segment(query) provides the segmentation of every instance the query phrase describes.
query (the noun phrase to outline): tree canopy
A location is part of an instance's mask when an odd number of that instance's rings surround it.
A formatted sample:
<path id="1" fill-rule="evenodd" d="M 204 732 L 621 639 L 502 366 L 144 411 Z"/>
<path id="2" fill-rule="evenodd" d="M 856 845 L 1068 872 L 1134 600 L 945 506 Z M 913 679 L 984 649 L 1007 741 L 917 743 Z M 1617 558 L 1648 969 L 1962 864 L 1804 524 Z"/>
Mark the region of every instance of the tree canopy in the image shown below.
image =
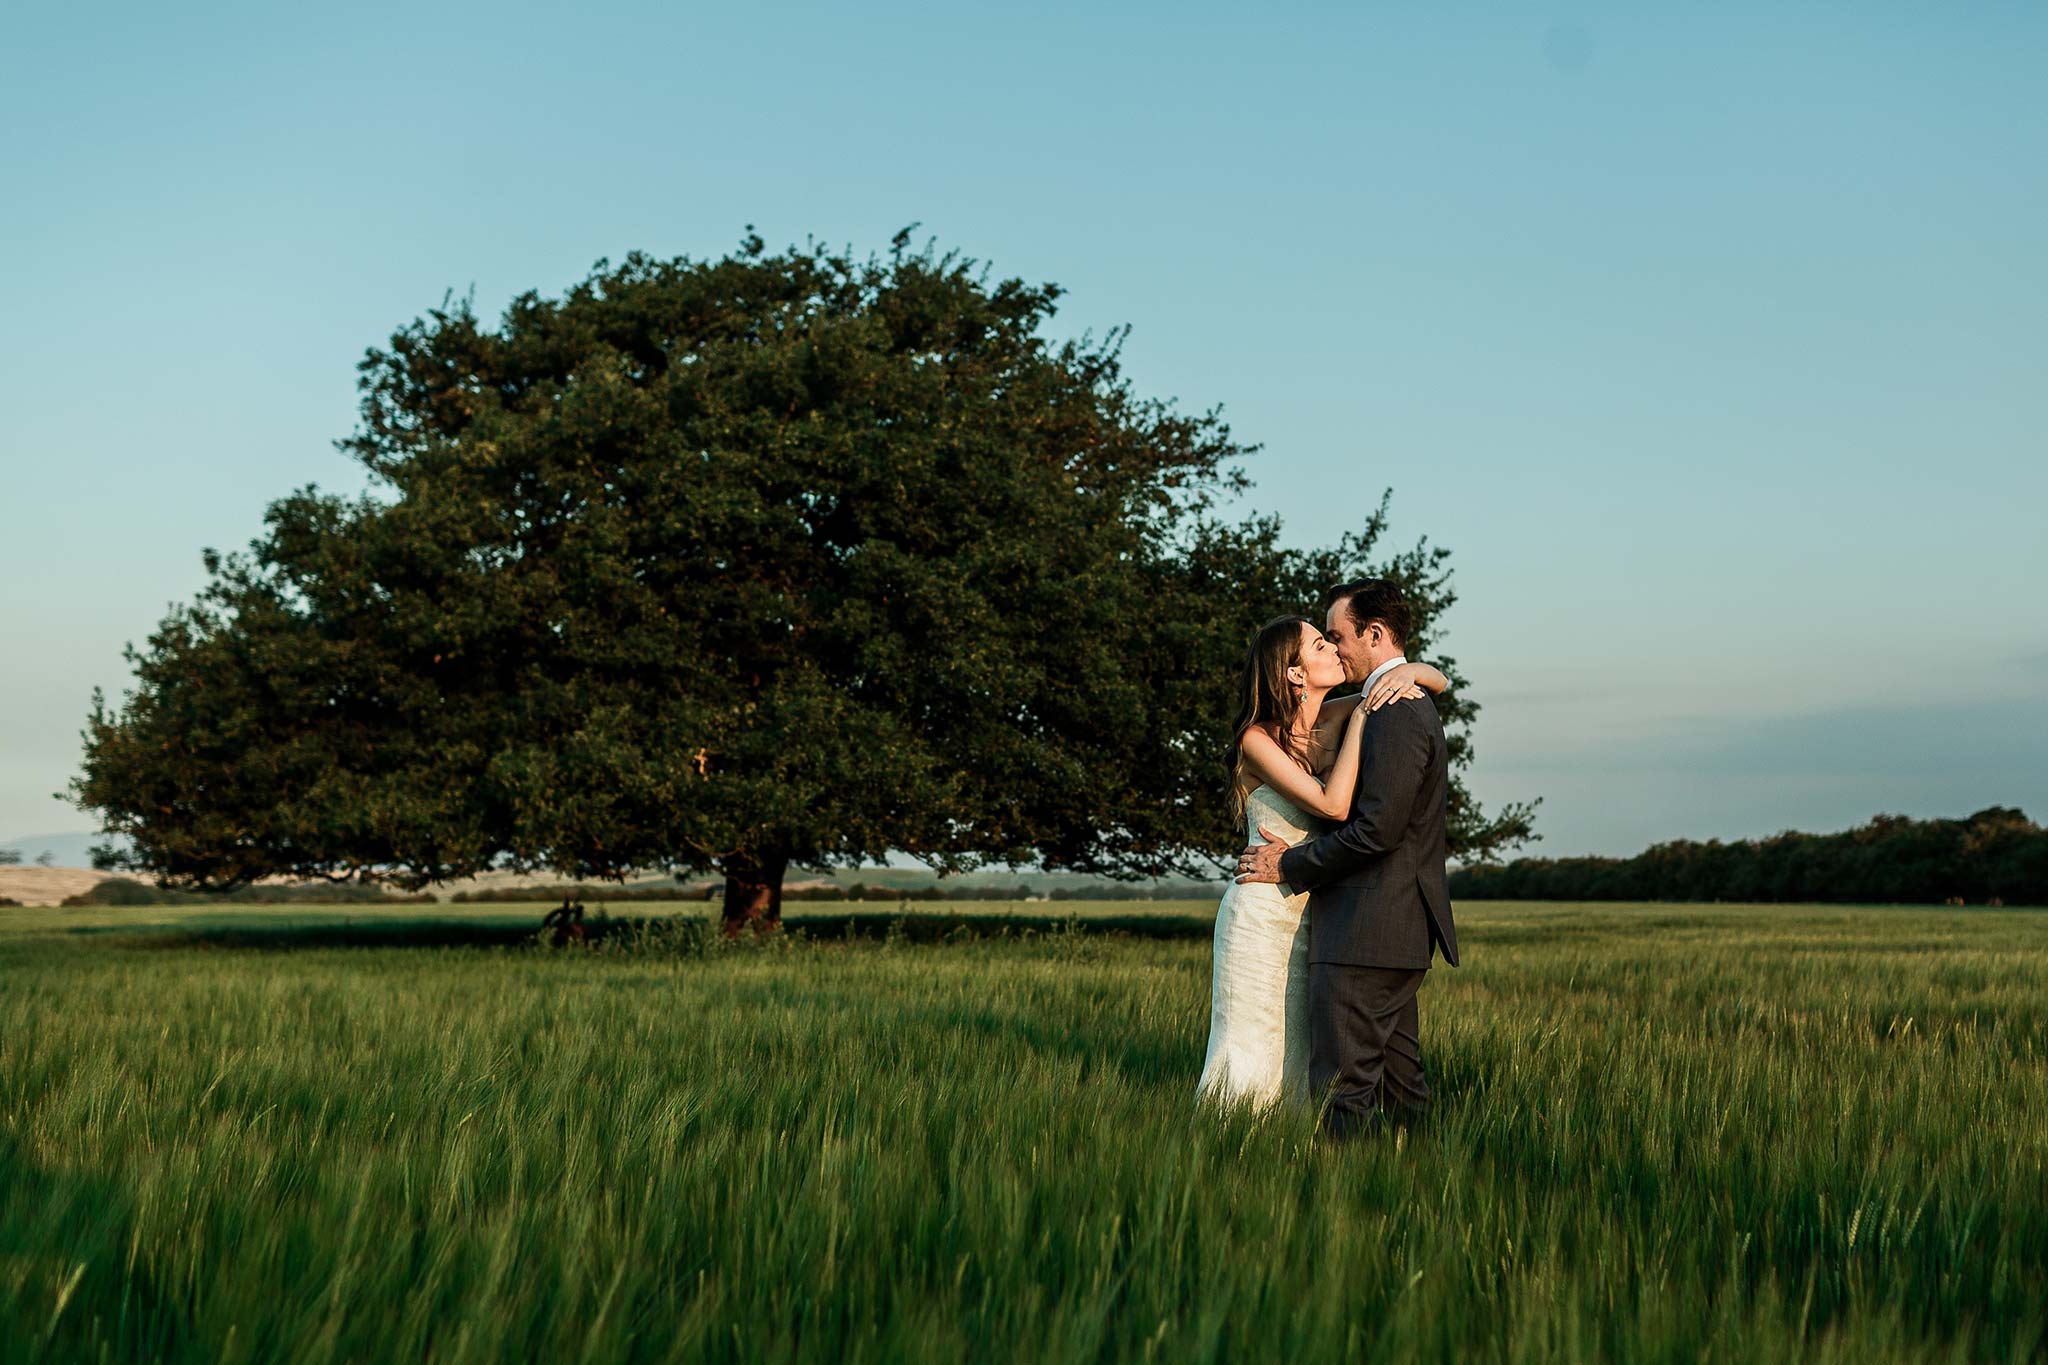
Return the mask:
<path id="1" fill-rule="evenodd" d="M 1402 579 L 1419 601 L 1424 652 L 1452 596 L 1446 552 L 1425 544 L 1375 562 L 1385 500 L 1336 548 L 1287 548 L 1276 519 L 1225 520 L 1218 500 L 1245 487 L 1242 446 L 1215 410 L 1193 416 L 1133 392 L 1119 365 L 1125 330 L 1056 343 L 1045 334 L 1060 295 L 898 236 L 887 255 L 859 259 L 814 245 L 771 254 L 752 232 L 727 258 L 604 262 L 557 300 L 524 294 L 489 328 L 466 302 L 445 301 L 362 361 L 362 425 L 342 446 L 371 477 L 359 497 L 305 488 L 274 503 L 246 553 L 205 555 L 210 584 L 129 655 L 136 685 L 116 710 L 95 696 L 75 798 L 130 844 L 121 861 L 175 885 L 226 889 L 269 874 L 388 880 L 412 888 L 498 866 L 604 879 L 647 869 L 724 872 L 730 913 L 775 914 L 785 868 L 855 864 L 900 849 L 948 871 L 992 860 L 1127 877 L 1195 870 L 1236 847 L 1221 780 L 1236 668 L 1251 632 L 1273 613 L 1310 610 L 1325 585 L 1369 570 Z M 1458 788 L 1452 839 L 1468 858 L 1529 836 L 1528 806 L 1487 816 Z M 1461 770 L 1476 707 L 1459 686 L 1444 704 Z"/>

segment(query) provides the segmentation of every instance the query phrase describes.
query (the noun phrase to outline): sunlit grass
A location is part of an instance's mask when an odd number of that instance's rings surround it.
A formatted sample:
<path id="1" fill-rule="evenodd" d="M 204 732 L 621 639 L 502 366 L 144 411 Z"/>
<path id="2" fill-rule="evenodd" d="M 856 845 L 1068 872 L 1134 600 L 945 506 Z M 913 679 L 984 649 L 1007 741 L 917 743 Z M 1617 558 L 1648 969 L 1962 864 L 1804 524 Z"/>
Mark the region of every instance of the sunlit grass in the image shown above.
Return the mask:
<path id="1" fill-rule="evenodd" d="M 0 911 L 0 1333 L 6 1358 L 234 1360 L 775 1359 L 1499 1359 L 2020 1358 L 2042 1349 L 2048 1266 L 2048 913 L 1767 908 L 1460 906 L 1468 966 L 1431 975 L 1422 1020 L 1440 1108 L 1428 1124 L 1336 1153 L 1316 1145 L 1306 1115 L 1214 1116 L 1190 1103 L 1207 1021 L 1207 941 L 1096 936 L 1062 927 L 920 947 L 896 940 L 726 947 L 690 923 L 607 953 L 526 947 L 325 947 L 278 951 L 296 931 L 339 921 L 536 923 L 544 905 L 358 909 Z M 1202 915 L 1206 904 L 971 904 L 1004 912 Z M 207 932 L 273 915 L 266 948 L 224 947 Z"/>

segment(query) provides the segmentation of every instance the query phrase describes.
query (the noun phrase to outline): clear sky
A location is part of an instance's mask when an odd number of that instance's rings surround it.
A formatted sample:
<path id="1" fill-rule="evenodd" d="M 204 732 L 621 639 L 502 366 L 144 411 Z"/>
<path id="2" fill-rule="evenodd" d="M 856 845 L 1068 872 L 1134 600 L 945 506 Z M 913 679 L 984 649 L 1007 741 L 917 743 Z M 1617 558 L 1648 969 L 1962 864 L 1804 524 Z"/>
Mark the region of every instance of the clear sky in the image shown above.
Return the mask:
<path id="1" fill-rule="evenodd" d="M 872 250 L 909 222 L 1009 274 L 1065 285 L 1062 329 L 1134 325 L 1125 358 L 1139 387 L 1198 409 L 1220 401 L 1240 437 L 1263 443 L 1247 507 L 1278 513 L 1302 543 L 1329 543 L 1393 487 L 1396 535 L 1450 545 L 1462 595 L 1448 640 L 1484 706 L 1473 783 L 1486 800 L 1543 796 L 1541 853 L 1629 852 L 1658 839 L 1839 828 L 1881 811 L 1955 816 L 1992 803 L 2048 808 L 2048 5 L 1610 5 L 896 5 L 211 6 L 16 7 L 0 50 L 0 582 L 0 838 L 87 827 L 62 801 L 92 686 L 122 687 L 121 649 L 203 581 L 199 549 L 245 544 L 268 501 L 308 482 L 351 490 L 363 481 L 330 444 L 354 423 L 354 362 L 453 288 L 490 314 L 527 287 L 554 293 L 608 255 L 722 255 L 752 222 L 773 246 L 815 236 Z"/>

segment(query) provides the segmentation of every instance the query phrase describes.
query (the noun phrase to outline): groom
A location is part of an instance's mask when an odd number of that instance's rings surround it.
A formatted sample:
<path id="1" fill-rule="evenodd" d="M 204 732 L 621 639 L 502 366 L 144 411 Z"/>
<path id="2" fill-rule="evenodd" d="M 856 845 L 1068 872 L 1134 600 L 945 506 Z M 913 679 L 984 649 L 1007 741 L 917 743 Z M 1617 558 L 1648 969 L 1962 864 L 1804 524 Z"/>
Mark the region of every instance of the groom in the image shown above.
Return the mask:
<path id="1" fill-rule="evenodd" d="M 1459 959 L 1445 872 L 1448 756 L 1444 732 L 1432 702 L 1426 697 L 1386 704 L 1366 722 L 1351 813 L 1346 823 L 1314 841 L 1293 848 L 1261 829 L 1268 842 L 1245 849 L 1236 881 L 1282 882 L 1285 892 L 1310 891 L 1310 1084 L 1326 1101 L 1320 1122 L 1332 1139 L 1348 1139 L 1374 1123 L 1382 1109 L 1423 1113 L 1430 1099 L 1419 1047 L 1416 997 L 1436 950 L 1454 967 Z M 1370 579 L 1339 585 L 1326 595 L 1326 636 L 1337 649 L 1349 681 L 1362 683 L 1367 693 L 1382 673 L 1405 661 L 1403 648 L 1413 626 L 1413 611 L 1394 582 Z"/>

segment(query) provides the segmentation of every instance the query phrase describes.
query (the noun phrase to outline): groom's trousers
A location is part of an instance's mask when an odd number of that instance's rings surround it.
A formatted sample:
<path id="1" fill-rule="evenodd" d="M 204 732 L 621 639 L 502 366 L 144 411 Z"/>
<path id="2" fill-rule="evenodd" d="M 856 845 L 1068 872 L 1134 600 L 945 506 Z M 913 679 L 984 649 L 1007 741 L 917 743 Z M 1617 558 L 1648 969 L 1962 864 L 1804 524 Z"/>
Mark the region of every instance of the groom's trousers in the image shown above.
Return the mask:
<path id="1" fill-rule="evenodd" d="M 1375 1125 L 1383 1109 L 1418 1115 L 1427 1109 L 1430 1097 L 1420 1053 L 1417 996 L 1428 969 L 1393 969 L 1318 962 L 1310 968 L 1311 1028 L 1310 1085 L 1323 1104 L 1321 1126 L 1330 1137 L 1343 1140 Z"/>

